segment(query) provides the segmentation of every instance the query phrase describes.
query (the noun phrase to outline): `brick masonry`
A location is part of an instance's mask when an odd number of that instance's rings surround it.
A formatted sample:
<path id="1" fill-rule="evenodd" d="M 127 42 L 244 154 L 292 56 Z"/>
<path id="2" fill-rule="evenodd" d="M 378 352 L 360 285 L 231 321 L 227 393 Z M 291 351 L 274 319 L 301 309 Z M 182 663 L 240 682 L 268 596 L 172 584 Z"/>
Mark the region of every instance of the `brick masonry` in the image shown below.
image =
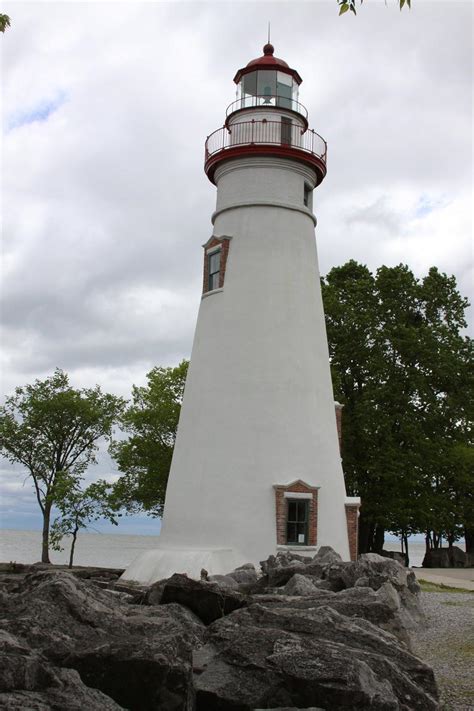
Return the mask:
<path id="1" fill-rule="evenodd" d="M 204 259 L 203 282 L 203 294 L 209 292 L 209 266 L 208 251 L 215 247 L 220 246 L 221 248 L 219 283 L 219 288 L 223 287 L 224 283 L 226 267 L 230 241 L 229 237 L 218 238 L 216 237 L 212 237 L 204 246 Z"/>
<path id="2" fill-rule="evenodd" d="M 340 403 L 335 403 L 335 410 L 337 430 L 339 445 L 339 449 L 342 457 L 342 411 L 343 405 L 339 404 Z"/>
<path id="3" fill-rule="evenodd" d="M 358 551 L 358 528 L 359 506 L 352 504 L 345 504 L 349 547 L 350 557 L 353 561 L 357 559 Z"/>
<path id="4" fill-rule="evenodd" d="M 318 502 L 318 488 L 309 486 L 302 481 L 299 480 L 287 486 L 281 485 L 275 485 L 276 521 L 277 545 L 287 545 L 287 529 L 288 499 L 284 497 L 285 492 L 304 493 L 311 494 L 309 509 L 308 545 L 313 546 L 317 545 Z"/>

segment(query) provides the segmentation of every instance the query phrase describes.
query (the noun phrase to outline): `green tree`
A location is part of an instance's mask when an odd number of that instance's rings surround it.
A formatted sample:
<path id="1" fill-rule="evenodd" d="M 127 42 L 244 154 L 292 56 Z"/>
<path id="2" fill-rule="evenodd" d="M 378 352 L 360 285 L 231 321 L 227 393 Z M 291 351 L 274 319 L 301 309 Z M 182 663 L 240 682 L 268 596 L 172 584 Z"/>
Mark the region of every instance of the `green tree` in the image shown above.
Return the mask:
<path id="1" fill-rule="evenodd" d="M 91 484 L 85 489 L 81 489 L 79 481 L 71 475 L 59 475 L 56 484 L 56 506 L 61 515 L 55 519 L 50 530 L 50 544 L 53 549 L 59 551 L 63 550 L 61 543 L 63 537 L 67 535 L 72 536 L 69 561 L 69 567 L 73 567 L 73 562 L 76 542 L 79 530 L 87 528 L 92 522 L 103 518 L 115 525 L 119 524 L 117 519 L 120 515 L 115 502 L 112 496 L 113 486 L 104 480 L 99 480 Z"/>
<path id="2" fill-rule="evenodd" d="M 407 266 L 381 267 L 374 276 L 365 266 L 352 261 L 331 271 L 322 282 L 335 395 L 345 406 L 343 412 L 343 461 L 349 493 L 362 496 L 360 527 L 360 551 L 382 549 L 385 529 L 398 533 L 406 543 L 409 534 L 420 531 L 435 532 L 435 542 L 442 535 L 455 540 L 463 526 L 470 526 L 465 504 L 467 483 L 470 477 L 466 455 L 462 460 L 466 466 L 460 466 L 460 452 L 471 451 L 472 439 L 472 341 L 460 334 L 465 326 L 464 312 L 468 304 L 457 291 L 455 279 L 432 268 L 424 279 L 417 280 Z"/>
<path id="3" fill-rule="evenodd" d="M 11 24 L 9 15 L 4 14 L 0 14 L 0 30 L 3 34 L 8 26 L 9 28 Z"/>
<path id="4" fill-rule="evenodd" d="M 43 380 L 36 380 L 33 384 L 16 388 L 15 394 L 7 398 L 4 406 L 0 410 L 0 451 L 10 462 L 21 464 L 32 479 L 37 500 L 43 516 L 42 551 L 42 562 L 49 563 L 49 535 L 52 506 L 60 501 L 57 483 L 66 473 L 71 479 L 80 480 L 88 466 L 96 462 L 97 441 L 102 438 L 110 439 L 113 425 L 118 419 L 125 405 L 124 399 L 108 394 L 103 394 L 99 387 L 78 390 L 71 387 L 66 373 L 57 369 L 53 375 Z"/>
<path id="5" fill-rule="evenodd" d="M 337 0 L 339 7 L 339 15 L 342 15 L 350 10 L 355 16 L 356 13 L 357 0 Z M 411 9 L 411 0 L 398 0 L 400 11 L 405 5 Z M 361 6 L 364 0 L 360 0 Z"/>
<path id="6" fill-rule="evenodd" d="M 119 469 L 123 474 L 115 485 L 115 493 L 117 500 L 130 514 L 143 510 L 154 517 L 162 514 L 166 489 L 176 435 L 188 364 L 183 360 L 178 366 L 165 368 L 155 367 L 147 375 L 148 385 L 141 387 L 133 386 L 132 402 L 122 417 L 121 428 L 130 435 L 127 440 L 114 442 L 110 448 L 111 455 L 115 458 Z"/>

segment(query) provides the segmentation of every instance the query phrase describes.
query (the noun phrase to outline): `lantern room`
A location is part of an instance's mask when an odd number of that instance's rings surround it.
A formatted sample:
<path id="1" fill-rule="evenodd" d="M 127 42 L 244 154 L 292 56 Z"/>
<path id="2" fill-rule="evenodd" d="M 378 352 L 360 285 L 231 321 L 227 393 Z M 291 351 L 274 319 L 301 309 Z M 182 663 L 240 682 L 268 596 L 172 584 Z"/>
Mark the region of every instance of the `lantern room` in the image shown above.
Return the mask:
<path id="1" fill-rule="evenodd" d="M 259 107 L 277 107 L 297 112 L 306 118 L 307 111 L 298 101 L 299 86 L 302 80 L 297 71 L 290 68 L 285 61 L 274 56 L 274 47 L 269 43 L 263 47 L 263 56 L 251 61 L 243 68 L 238 71 L 234 79 L 237 86 L 236 100 L 228 109 L 227 115 L 238 110 Z"/>

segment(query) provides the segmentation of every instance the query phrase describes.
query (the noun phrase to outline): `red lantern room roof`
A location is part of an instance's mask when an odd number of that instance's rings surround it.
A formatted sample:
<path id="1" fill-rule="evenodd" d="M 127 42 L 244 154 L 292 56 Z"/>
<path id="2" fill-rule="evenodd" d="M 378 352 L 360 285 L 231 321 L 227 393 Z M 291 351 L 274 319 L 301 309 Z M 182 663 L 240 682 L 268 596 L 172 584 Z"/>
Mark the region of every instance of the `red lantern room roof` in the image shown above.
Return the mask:
<path id="1" fill-rule="evenodd" d="M 251 61 L 243 68 L 239 69 L 234 78 L 236 84 L 240 82 L 242 76 L 258 69 L 275 70 L 283 72 L 292 76 L 299 86 L 302 82 L 302 79 L 296 70 L 290 68 L 288 64 L 283 60 L 273 56 L 274 52 L 274 48 L 272 44 L 268 43 L 263 48 L 263 56 L 262 56 Z"/>

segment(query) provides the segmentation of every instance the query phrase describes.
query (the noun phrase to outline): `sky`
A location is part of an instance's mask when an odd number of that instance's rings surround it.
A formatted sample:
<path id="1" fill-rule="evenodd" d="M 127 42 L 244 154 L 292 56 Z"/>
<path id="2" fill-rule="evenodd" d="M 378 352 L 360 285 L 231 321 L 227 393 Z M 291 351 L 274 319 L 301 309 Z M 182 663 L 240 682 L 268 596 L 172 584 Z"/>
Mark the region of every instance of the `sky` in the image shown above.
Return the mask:
<path id="1" fill-rule="evenodd" d="M 130 398 L 132 384 L 145 384 L 147 372 L 155 365 L 172 366 L 190 355 L 202 284 L 202 246 L 213 232 L 210 217 L 215 207 L 215 189 L 203 172 L 204 138 L 223 124 L 226 106 L 235 99 L 234 72 L 261 54 L 269 22 L 276 56 L 282 57 L 304 77 L 299 99 L 308 108 L 310 125 L 328 141 L 328 175 L 313 197 L 318 224 L 316 233 L 321 274 L 353 258 L 373 269 L 405 263 L 421 278 L 432 265 L 456 277 L 460 292 L 473 301 L 472 223 L 472 2 L 412 0 L 412 9 L 400 12 L 396 0 L 366 0 L 355 18 L 350 12 L 339 18 L 335 0 L 304 2 L 64 2 L 2 2 L 2 11 L 10 15 L 12 26 L 0 37 L 3 120 L 2 149 L 1 398 L 18 386 L 49 376 L 57 366 L 67 371 L 75 388 L 99 385 L 106 391 Z M 0 528 L 40 529 L 41 520 L 30 482 L 20 470 L 3 463 L 0 472 Z M 158 522 L 144 516 L 122 519 L 118 533 L 158 533 Z M 116 468 L 102 446 L 99 465 L 87 473 L 88 480 L 116 477 Z"/>

